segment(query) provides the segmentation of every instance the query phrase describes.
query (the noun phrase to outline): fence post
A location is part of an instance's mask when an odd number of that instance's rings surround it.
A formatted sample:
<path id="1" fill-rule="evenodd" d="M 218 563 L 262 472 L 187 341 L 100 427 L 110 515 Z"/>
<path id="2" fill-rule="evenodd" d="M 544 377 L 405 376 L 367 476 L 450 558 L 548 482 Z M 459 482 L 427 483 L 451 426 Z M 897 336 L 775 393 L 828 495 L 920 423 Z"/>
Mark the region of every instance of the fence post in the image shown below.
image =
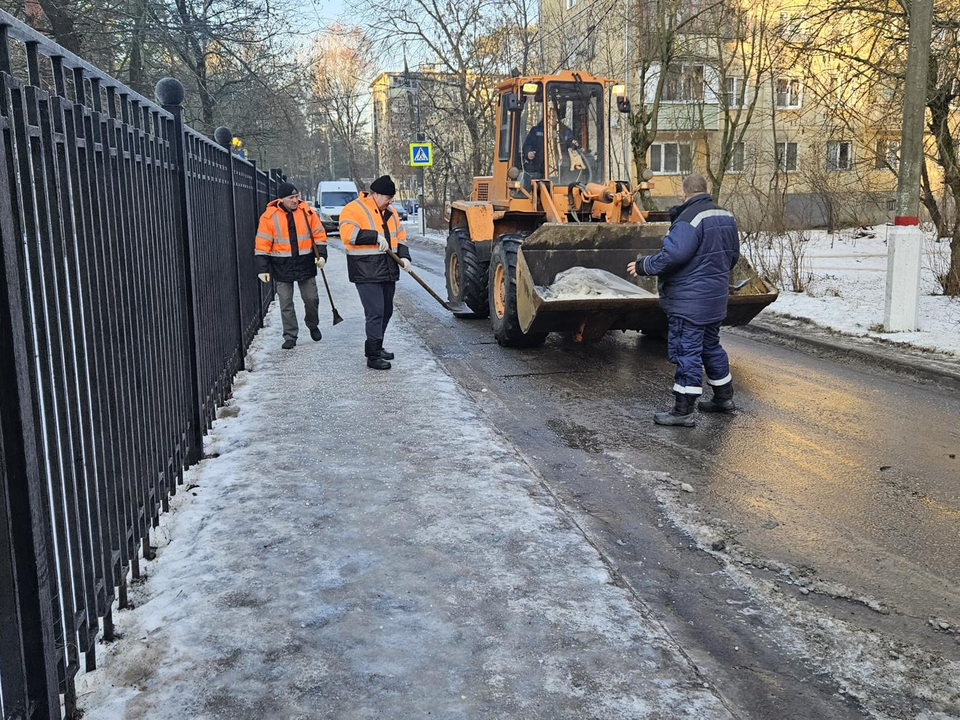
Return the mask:
<path id="1" fill-rule="evenodd" d="M 186 145 L 182 103 L 185 93 L 183 85 L 175 78 L 168 77 L 160 80 L 156 85 L 155 92 L 158 101 L 173 117 L 173 135 L 169 138 L 171 145 L 171 153 L 175 162 L 178 188 L 178 200 L 180 208 L 180 225 L 181 255 L 184 266 L 184 285 L 187 304 L 187 335 L 188 365 L 191 376 L 191 406 L 186 465 L 192 465 L 202 458 L 204 427 L 201 415 L 201 404 L 203 396 L 199 371 L 197 329 L 199 325 L 199 309 L 194 286 L 194 242 L 190 211 L 190 191 L 187 168 Z"/>
<path id="2" fill-rule="evenodd" d="M 24 261 L 20 239 L 15 229 L 6 143 L 0 142 L 0 386 L 4 389 L 0 406 L 0 514 L 0 562 L 5 562 L 7 572 L 0 573 L 12 586 L 0 589 L 3 616 L 0 620 L 3 635 L 0 656 L 5 674 L 18 680 L 23 696 L 4 699 L 13 718 L 21 708 L 26 717 L 60 719 L 60 708 L 51 577 L 57 571 L 49 566 L 47 496 L 42 482 L 43 462 L 38 449 L 39 398 L 33 376 L 33 357 L 27 339 L 30 324 L 24 313 L 28 303 L 28 290 L 22 285 Z M 8 69 L 7 26 L 0 26 L 0 69 Z"/>
<path id="3" fill-rule="evenodd" d="M 214 138 L 227 152 L 230 177 L 230 213 L 232 221 L 234 244 L 234 257 L 237 282 L 239 360 L 239 370 L 245 370 L 245 359 L 243 309 L 243 280 L 241 271 L 240 248 L 240 240 L 237 219 L 236 182 L 235 161 L 232 150 L 233 135 L 229 128 L 221 126 L 214 131 Z"/>

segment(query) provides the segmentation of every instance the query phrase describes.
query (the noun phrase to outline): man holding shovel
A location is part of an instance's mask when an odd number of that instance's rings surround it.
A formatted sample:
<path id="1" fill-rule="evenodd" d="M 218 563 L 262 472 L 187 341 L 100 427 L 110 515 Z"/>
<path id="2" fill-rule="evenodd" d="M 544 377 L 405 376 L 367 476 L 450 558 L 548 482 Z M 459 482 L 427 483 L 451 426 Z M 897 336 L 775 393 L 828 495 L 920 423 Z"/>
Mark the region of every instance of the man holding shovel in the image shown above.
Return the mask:
<path id="1" fill-rule="evenodd" d="M 395 184 L 389 176 L 382 176 L 370 184 L 370 193 L 362 192 L 358 198 L 344 207 L 339 220 L 340 235 L 347 255 L 348 279 L 356 285 L 365 313 L 366 325 L 365 354 L 368 368 L 383 370 L 390 369 L 394 355 L 383 348 L 384 334 L 392 314 L 396 283 L 399 279 L 400 264 L 406 272 L 411 270 L 410 252 L 406 242 L 406 233 L 391 202 L 396 193 Z M 399 259 L 399 263 L 391 255 Z"/>
<path id="2" fill-rule="evenodd" d="M 302 201 L 296 186 L 284 181 L 278 187 L 278 199 L 271 201 L 260 218 L 256 241 L 258 276 L 265 284 L 275 280 L 280 302 L 284 341 L 281 348 L 290 350 L 295 347 L 298 336 L 298 324 L 293 299 L 293 284 L 298 283 L 305 308 L 305 322 L 314 341 L 320 341 L 322 336 L 319 326 L 319 296 L 316 281 L 317 270 L 324 267 L 327 257 L 326 234 L 316 213 L 306 202 Z"/>

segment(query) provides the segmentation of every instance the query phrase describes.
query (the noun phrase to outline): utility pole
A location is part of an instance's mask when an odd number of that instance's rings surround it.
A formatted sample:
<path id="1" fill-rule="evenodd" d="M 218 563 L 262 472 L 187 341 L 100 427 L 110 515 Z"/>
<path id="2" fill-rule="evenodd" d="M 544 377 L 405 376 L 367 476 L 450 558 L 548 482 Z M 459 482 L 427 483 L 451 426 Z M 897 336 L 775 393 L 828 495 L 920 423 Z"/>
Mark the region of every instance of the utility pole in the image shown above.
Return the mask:
<path id="1" fill-rule="evenodd" d="M 426 227 L 425 192 L 425 168 L 422 166 L 417 167 L 418 173 L 420 196 L 419 228 L 421 237 L 425 237 Z M 417 115 L 417 142 L 425 142 L 425 136 L 422 130 L 421 97 L 421 93 L 422 87 L 418 78 L 417 83 L 417 105 L 416 109 Z"/>
<path id="2" fill-rule="evenodd" d="M 410 122 L 410 128 L 416 127 L 414 142 L 423 142 L 421 106 L 421 85 L 418 77 L 415 91 L 404 51 L 404 67 L 405 89 L 407 93 Z M 421 237 L 425 236 L 426 224 L 425 195 L 425 179 L 423 167 L 418 167 L 419 197 L 418 220 Z M 416 94 L 416 107 L 414 107 L 411 96 L 415 92 Z"/>
<path id="3" fill-rule="evenodd" d="M 932 26 L 933 0 L 913 0 L 910 8 L 908 51 L 901 132 L 899 175 L 896 201 L 897 213 L 888 243 L 888 262 L 884 320 L 884 328 L 888 332 L 919 330 L 919 302 L 921 266 L 924 237 L 919 227 L 919 198 L 921 171 L 925 160 L 923 144 Z"/>

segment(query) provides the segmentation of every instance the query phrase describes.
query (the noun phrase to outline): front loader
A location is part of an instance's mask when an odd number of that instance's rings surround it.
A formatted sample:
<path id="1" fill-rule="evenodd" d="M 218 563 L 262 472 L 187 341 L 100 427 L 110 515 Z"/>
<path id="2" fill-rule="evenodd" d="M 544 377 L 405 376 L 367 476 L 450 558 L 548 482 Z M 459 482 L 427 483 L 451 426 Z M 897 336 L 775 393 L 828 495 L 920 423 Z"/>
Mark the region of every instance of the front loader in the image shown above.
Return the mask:
<path id="1" fill-rule="evenodd" d="M 452 203 L 445 260 L 447 288 L 451 303 L 466 305 L 474 317 L 490 317 L 496 339 L 503 346 L 530 347 L 542 344 L 550 332 L 572 332 L 577 340 L 596 341 L 611 329 L 663 332 L 668 321 L 659 304 L 655 278 L 629 279 L 636 292 L 592 293 L 588 296 L 558 294 L 550 290 L 558 275 L 573 268 L 604 271 L 626 279 L 626 265 L 639 255 L 656 253 L 669 227 L 666 214 L 641 211 L 636 202 L 637 193 L 649 191 L 648 177 L 637 185 L 608 178 L 607 108 L 614 104 L 622 113 L 630 109 L 621 85 L 583 73 L 566 71 L 556 75 L 507 79 L 499 85 L 496 144 L 492 176 L 474 178 L 471 198 Z M 777 297 L 777 290 L 758 277 L 743 259 L 731 273 L 729 310 L 724 325 L 745 325 Z"/>

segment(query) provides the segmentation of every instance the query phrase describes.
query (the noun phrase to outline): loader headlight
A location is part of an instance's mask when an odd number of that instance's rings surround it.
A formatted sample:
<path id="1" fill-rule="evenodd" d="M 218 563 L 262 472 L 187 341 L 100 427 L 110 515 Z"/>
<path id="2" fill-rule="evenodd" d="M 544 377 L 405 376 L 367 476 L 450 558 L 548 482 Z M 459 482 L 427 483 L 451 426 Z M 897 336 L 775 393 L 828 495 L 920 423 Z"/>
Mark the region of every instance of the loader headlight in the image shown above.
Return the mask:
<path id="1" fill-rule="evenodd" d="M 536 95 L 538 91 L 539 87 L 537 83 L 524 83 L 522 86 L 522 93 L 526 95 Z"/>
<path id="2" fill-rule="evenodd" d="M 624 114 L 630 112 L 630 103 L 629 99 L 626 95 L 626 86 L 622 84 L 613 85 L 612 94 L 616 101 L 618 111 Z"/>

